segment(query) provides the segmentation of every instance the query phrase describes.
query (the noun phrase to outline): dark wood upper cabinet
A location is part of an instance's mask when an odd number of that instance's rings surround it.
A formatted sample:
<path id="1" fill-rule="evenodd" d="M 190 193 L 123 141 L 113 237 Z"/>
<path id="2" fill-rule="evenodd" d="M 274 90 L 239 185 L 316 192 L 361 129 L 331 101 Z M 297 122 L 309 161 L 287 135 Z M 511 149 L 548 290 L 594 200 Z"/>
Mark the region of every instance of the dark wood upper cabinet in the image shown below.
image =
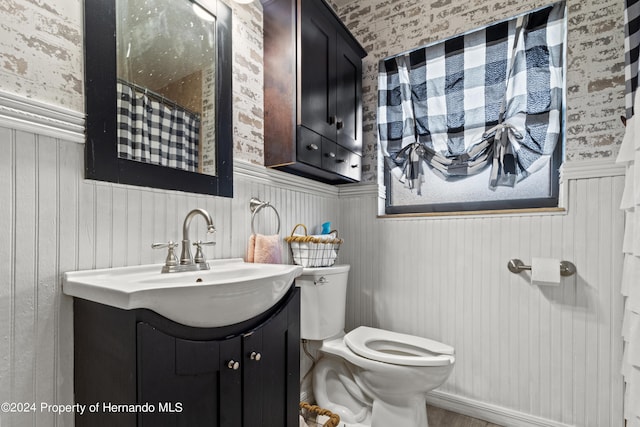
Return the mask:
<path id="1" fill-rule="evenodd" d="M 265 165 L 332 184 L 360 181 L 361 173 L 362 137 L 362 59 L 367 54 L 326 3 L 322 0 L 267 0 L 263 2 L 264 14 L 265 84 Z"/>

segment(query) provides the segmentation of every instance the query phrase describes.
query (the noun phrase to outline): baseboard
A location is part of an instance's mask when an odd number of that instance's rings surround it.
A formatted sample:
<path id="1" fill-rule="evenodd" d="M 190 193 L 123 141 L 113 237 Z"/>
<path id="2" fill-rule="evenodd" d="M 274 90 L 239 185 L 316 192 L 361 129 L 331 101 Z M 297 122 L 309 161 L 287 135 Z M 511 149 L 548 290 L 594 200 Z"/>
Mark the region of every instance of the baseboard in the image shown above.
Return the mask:
<path id="1" fill-rule="evenodd" d="M 567 424 L 539 417 L 471 399 L 435 390 L 429 393 L 427 399 L 428 404 L 450 411 L 487 421 L 499 425 L 511 427 L 574 427 Z"/>

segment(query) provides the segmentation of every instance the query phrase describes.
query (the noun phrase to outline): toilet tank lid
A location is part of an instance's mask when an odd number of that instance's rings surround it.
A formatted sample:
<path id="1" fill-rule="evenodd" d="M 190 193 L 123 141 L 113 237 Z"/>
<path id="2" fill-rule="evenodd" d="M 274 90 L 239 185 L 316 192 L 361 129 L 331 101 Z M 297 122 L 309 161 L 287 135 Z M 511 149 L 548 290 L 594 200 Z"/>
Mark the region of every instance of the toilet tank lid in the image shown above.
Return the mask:
<path id="1" fill-rule="evenodd" d="M 326 275 L 339 274 L 347 272 L 350 270 L 350 265 L 346 264 L 341 265 L 335 265 L 327 267 L 313 267 L 315 268 L 308 267 L 303 269 L 301 276 L 307 276 Z"/>

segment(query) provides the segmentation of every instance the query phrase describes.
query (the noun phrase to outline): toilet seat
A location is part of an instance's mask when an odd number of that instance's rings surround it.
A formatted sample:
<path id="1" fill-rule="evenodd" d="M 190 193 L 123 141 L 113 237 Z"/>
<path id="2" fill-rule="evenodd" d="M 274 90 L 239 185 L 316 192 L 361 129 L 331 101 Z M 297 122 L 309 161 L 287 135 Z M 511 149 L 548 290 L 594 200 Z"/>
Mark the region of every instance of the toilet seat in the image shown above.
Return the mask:
<path id="1" fill-rule="evenodd" d="M 440 366 L 454 363 L 454 350 L 451 346 L 425 338 L 363 326 L 360 326 L 345 335 L 344 341 L 348 348 L 356 354 L 369 359 L 392 364 L 407 366 Z"/>

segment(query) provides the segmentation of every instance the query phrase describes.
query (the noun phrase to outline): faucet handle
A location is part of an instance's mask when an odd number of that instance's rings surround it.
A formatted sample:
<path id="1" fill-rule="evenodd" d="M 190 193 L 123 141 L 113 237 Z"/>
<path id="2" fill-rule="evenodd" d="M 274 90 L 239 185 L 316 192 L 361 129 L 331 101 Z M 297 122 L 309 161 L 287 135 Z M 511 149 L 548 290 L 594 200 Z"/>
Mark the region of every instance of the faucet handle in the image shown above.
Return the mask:
<path id="1" fill-rule="evenodd" d="M 150 246 L 154 249 L 168 248 L 168 252 L 167 257 L 165 261 L 165 266 L 174 266 L 178 265 L 178 259 L 174 252 L 174 248 L 178 247 L 178 243 L 171 241 L 165 243 L 154 243 Z"/>
<path id="2" fill-rule="evenodd" d="M 212 246 L 216 244 L 217 243 L 213 241 L 203 242 L 199 240 L 195 242 L 194 241 L 193 245 L 196 246 L 196 253 L 194 257 L 194 262 L 197 264 L 201 264 L 206 262 L 202 249 L 202 246 Z"/>

